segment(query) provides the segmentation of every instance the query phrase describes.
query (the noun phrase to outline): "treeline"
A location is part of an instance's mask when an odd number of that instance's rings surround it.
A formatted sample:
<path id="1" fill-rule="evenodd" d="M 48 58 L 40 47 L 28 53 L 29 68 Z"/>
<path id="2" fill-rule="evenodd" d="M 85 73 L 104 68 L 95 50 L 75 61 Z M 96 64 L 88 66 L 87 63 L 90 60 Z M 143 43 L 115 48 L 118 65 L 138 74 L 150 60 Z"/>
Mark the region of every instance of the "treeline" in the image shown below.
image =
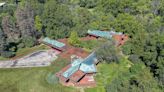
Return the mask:
<path id="1" fill-rule="evenodd" d="M 18 49 L 26 47 L 31 47 L 37 45 L 37 40 L 42 37 L 47 36 L 56 39 L 61 38 L 68 37 L 72 31 L 77 32 L 79 36 L 85 36 L 87 29 L 95 29 L 108 30 L 112 29 L 116 31 L 120 31 L 125 33 L 129 36 L 129 40 L 122 48 L 124 54 L 129 56 L 129 60 L 134 63 L 134 67 L 131 68 L 136 71 L 135 77 L 131 77 L 126 80 L 126 82 L 122 80 L 113 80 L 117 82 L 105 86 L 108 92 L 130 92 L 133 90 L 137 90 L 137 92 L 153 92 L 152 89 L 157 91 L 163 90 L 164 84 L 164 15 L 164 0 L 18 0 L 20 1 L 17 5 L 14 0 L 0 0 L 8 2 L 4 7 L 0 7 L 0 19 L 1 23 L 0 28 L 0 55 L 6 57 L 12 57 Z M 137 68 L 144 64 L 147 68 L 141 69 Z M 148 76 L 144 79 L 140 76 Z M 123 78 L 128 75 L 122 74 Z M 129 70 L 129 73 L 133 73 L 133 72 Z"/>

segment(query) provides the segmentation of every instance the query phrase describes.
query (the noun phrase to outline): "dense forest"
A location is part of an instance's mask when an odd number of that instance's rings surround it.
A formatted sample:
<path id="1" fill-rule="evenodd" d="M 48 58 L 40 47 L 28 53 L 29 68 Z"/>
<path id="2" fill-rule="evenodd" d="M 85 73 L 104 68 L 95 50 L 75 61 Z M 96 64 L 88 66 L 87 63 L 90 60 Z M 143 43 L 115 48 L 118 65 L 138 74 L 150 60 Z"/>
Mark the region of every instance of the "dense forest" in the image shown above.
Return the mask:
<path id="1" fill-rule="evenodd" d="M 129 38 L 128 42 L 123 46 L 122 45 L 123 54 L 129 56 L 128 58 L 134 65 L 130 68 L 128 73 L 122 74 L 117 80 L 113 80 L 111 84 L 106 85 L 106 91 L 109 92 L 162 92 L 164 89 L 164 0 L 0 0 L 0 2 L 6 2 L 6 6 L 0 7 L 0 22 L 1 20 L 0 29 L 0 55 L 4 57 L 13 57 L 17 51 L 22 48 L 28 47 L 32 47 L 38 44 L 38 40 L 43 37 L 49 37 L 55 39 L 64 38 L 69 36 L 72 31 L 77 32 L 80 37 L 85 36 L 88 29 L 113 30 L 127 34 Z"/>

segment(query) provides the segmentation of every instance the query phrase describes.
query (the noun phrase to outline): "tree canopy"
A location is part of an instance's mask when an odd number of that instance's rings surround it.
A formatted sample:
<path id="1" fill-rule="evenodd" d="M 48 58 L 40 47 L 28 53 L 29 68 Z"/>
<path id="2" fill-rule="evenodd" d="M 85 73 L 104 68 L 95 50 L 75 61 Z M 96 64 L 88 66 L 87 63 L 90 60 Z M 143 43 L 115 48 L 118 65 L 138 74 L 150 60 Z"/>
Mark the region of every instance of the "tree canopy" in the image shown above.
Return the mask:
<path id="1" fill-rule="evenodd" d="M 120 47 L 124 55 L 127 56 L 128 60 L 134 64 L 133 68 L 133 72 L 138 72 L 132 76 L 134 74 L 129 69 L 129 72 L 121 75 L 120 74 L 119 78 L 112 81 L 112 85 L 110 84 L 106 85 L 106 92 L 133 92 L 131 91 L 140 92 L 160 92 L 160 90 L 164 90 L 164 15 L 164 0 L 18 0 L 21 2 L 15 2 L 15 0 L 0 0 L 0 2 L 6 2 L 6 6 L 0 7 L 0 46 L 0 56 L 6 57 L 10 57 L 14 56 L 17 51 L 22 48 L 28 47 L 32 47 L 37 45 L 37 41 L 42 37 L 47 37 L 55 39 L 64 38 L 69 38 L 69 43 L 79 45 L 79 40 L 78 36 L 81 37 L 86 36 L 88 29 L 109 30 L 113 30 L 118 32 L 122 32 L 129 36 L 128 41 L 124 45 Z M 112 61 L 121 61 L 117 56 L 118 54 L 116 49 L 110 45 L 106 45 L 99 51 L 101 57 L 100 58 L 109 63 Z M 137 67 L 143 66 L 143 64 L 145 68 L 141 70 Z M 126 79 L 127 76 L 131 76 L 129 77 Z M 108 58 L 111 56 L 113 58 Z"/>

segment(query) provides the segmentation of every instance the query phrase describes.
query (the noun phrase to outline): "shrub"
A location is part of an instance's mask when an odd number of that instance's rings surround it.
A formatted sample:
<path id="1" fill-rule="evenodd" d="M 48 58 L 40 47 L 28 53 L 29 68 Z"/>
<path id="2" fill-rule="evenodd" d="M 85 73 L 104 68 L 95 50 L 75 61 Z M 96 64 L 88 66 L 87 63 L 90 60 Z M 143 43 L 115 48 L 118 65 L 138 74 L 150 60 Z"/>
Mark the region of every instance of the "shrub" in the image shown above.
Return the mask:
<path id="1" fill-rule="evenodd" d="M 52 73 L 49 73 L 46 78 L 46 81 L 50 84 L 58 84 L 59 82 L 58 76 L 57 78 L 56 75 Z"/>
<path id="2" fill-rule="evenodd" d="M 31 47 L 35 45 L 36 45 L 36 39 L 32 37 L 24 37 L 23 40 L 24 45 L 27 47 Z"/>
<path id="3" fill-rule="evenodd" d="M 108 63 L 113 62 L 117 62 L 118 63 L 121 57 L 121 55 L 119 55 L 119 51 L 117 49 L 113 44 L 114 43 L 108 42 L 106 43 L 101 47 L 97 50 L 96 51 L 97 59 L 98 57 L 99 61 L 106 61 Z"/>
<path id="4" fill-rule="evenodd" d="M 70 36 L 68 40 L 69 43 L 74 46 L 79 46 L 80 44 L 80 40 L 77 33 L 78 32 L 72 31 Z"/>
<path id="5" fill-rule="evenodd" d="M 15 56 L 15 52 L 7 51 L 3 51 L 2 53 L 1 51 L 1 56 L 7 58 L 11 58 L 11 57 Z"/>

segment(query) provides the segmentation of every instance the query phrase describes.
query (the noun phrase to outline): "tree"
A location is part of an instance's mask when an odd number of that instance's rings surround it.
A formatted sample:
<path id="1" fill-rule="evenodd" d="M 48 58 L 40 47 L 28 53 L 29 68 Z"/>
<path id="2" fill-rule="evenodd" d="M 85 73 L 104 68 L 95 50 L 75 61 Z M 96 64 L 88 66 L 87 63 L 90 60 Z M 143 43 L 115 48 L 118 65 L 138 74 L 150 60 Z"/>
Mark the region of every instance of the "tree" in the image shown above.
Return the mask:
<path id="1" fill-rule="evenodd" d="M 76 25 L 72 28 L 78 32 L 79 36 L 85 36 L 87 31 L 90 27 L 90 24 L 92 21 L 93 20 L 92 15 L 90 12 L 90 11 L 87 10 L 82 8 L 83 9 L 80 8 L 76 9 L 76 11 L 74 11 L 75 13 L 74 23 Z"/>
<path id="2" fill-rule="evenodd" d="M 130 38 L 135 37 L 137 36 L 135 35 L 141 35 L 141 37 L 144 37 L 145 34 L 144 33 L 145 29 L 144 31 L 144 26 L 133 16 L 129 14 L 125 13 L 123 14 L 119 14 L 111 24 L 114 29 L 119 32 L 123 32 L 129 35 Z"/>
<path id="3" fill-rule="evenodd" d="M 58 39 L 56 38 L 61 38 L 68 37 L 68 35 L 72 27 L 74 26 L 72 18 L 73 17 L 70 10 L 69 11 L 69 7 L 65 5 L 61 4 L 57 4 L 55 0 L 52 0 L 48 1 L 45 5 L 43 15 L 43 23 L 45 27 L 46 35 L 51 38 Z"/>
<path id="4" fill-rule="evenodd" d="M 110 42 L 106 42 L 108 43 L 102 44 L 104 45 L 101 47 L 96 51 L 96 55 L 99 60 L 100 61 L 104 61 L 108 63 L 113 62 L 119 62 L 119 60 L 121 57 L 119 54 L 118 50 L 115 48 L 115 44 Z"/>
<path id="5" fill-rule="evenodd" d="M 6 35 L 8 42 L 18 42 L 19 39 L 21 34 L 19 30 L 16 28 L 15 21 L 13 17 L 9 15 L 5 16 L 4 16 L 2 20 L 2 27 L 5 35 Z"/>
<path id="6" fill-rule="evenodd" d="M 34 13 L 32 8 L 31 7 L 29 2 L 25 1 L 24 2 L 22 5 L 23 6 L 19 6 L 16 11 L 16 16 L 18 27 L 21 33 L 21 38 L 23 39 L 24 37 L 27 41 L 27 39 L 33 41 L 31 42 L 36 43 L 36 36 L 37 38 L 34 22 Z M 22 42 L 26 45 L 24 46 L 30 46 L 24 41 Z M 32 38 L 34 40 L 31 40 L 31 36 Z M 35 45 L 34 43 L 33 45 Z"/>
<path id="7" fill-rule="evenodd" d="M 15 53 L 11 51 L 3 51 L 1 54 L 1 56 L 6 58 L 10 58 L 16 55 L 15 54 Z"/>
<path id="8" fill-rule="evenodd" d="M 76 31 L 72 31 L 68 40 L 69 43 L 74 46 L 79 46 L 80 42 L 80 40 Z"/>
<path id="9" fill-rule="evenodd" d="M 0 39 L 1 37 L 0 42 L 0 55 L 6 48 L 6 41 L 4 33 L 0 27 Z"/>
<path id="10" fill-rule="evenodd" d="M 133 13 L 134 9 L 134 5 L 131 5 L 136 1 L 134 0 L 126 0 L 122 1 L 118 0 L 99 0 L 97 9 L 98 11 L 102 11 L 106 14 L 111 13 L 115 16 L 119 15 L 117 14 L 126 13 Z"/>
<path id="11" fill-rule="evenodd" d="M 112 80 L 112 82 L 106 86 L 106 88 L 107 92 L 162 92 L 162 89 L 159 88 L 158 85 L 157 81 L 152 77 L 152 74 L 151 74 L 149 69 L 145 67 L 143 63 L 137 63 L 131 67 L 129 72 L 126 72 L 120 73 L 118 77 Z"/>
<path id="12" fill-rule="evenodd" d="M 97 6 L 98 1 L 96 0 L 79 0 L 79 5 L 82 7 L 93 8 Z"/>
<path id="13" fill-rule="evenodd" d="M 41 18 L 37 15 L 36 17 L 35 15 L 35 28 L 39 31 L 41 31 L 43 25 L 42 24 Z"/>

